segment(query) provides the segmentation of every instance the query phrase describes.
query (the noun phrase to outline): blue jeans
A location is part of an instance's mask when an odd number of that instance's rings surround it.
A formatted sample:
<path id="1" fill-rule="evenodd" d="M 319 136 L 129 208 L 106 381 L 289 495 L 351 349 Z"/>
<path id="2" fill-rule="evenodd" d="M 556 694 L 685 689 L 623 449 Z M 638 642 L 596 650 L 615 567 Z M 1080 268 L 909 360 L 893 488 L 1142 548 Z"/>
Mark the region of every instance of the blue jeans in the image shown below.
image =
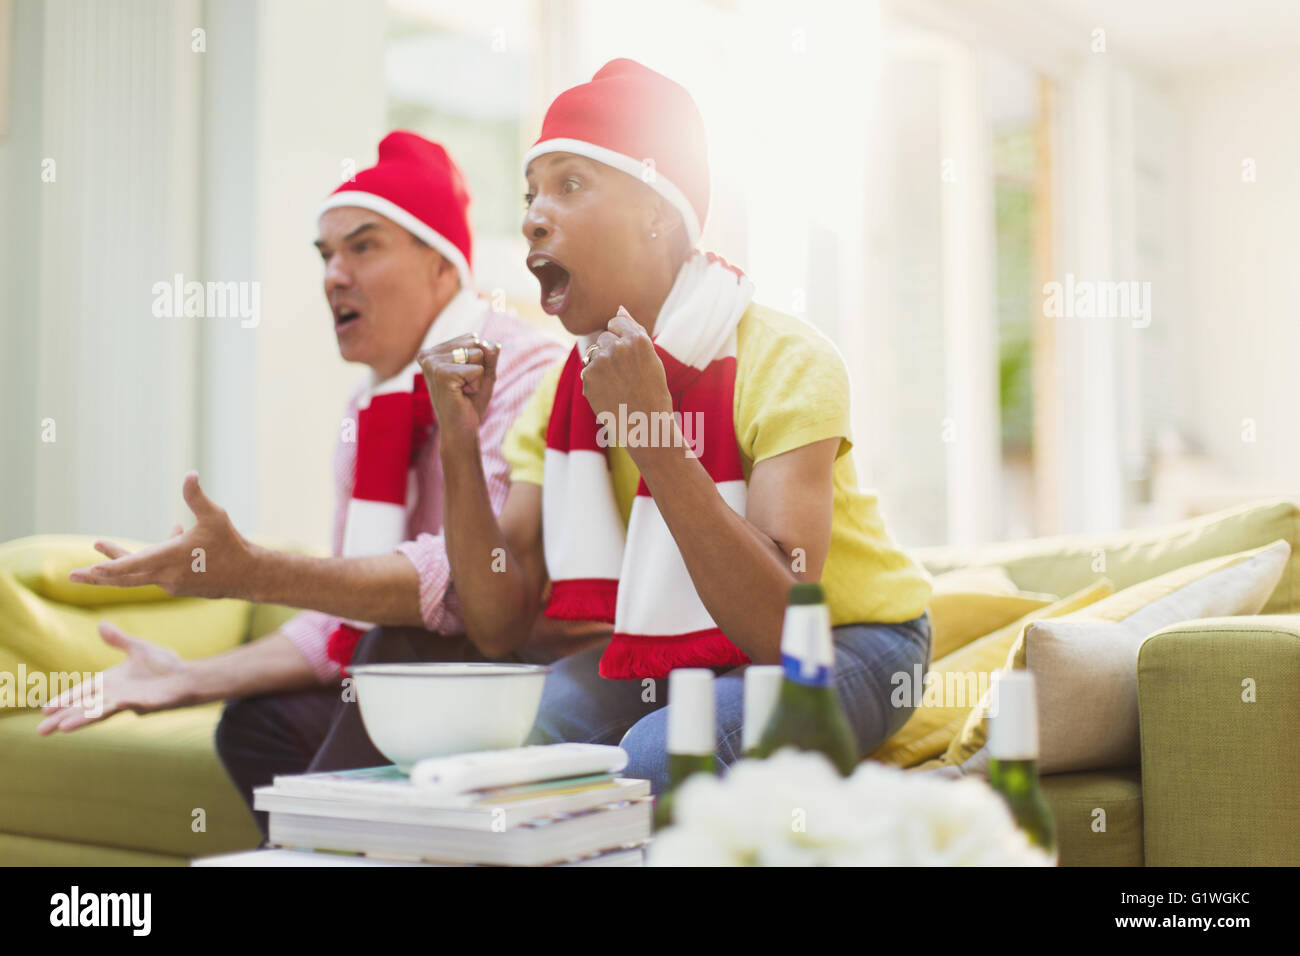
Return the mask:
<path id="1" fill-rule="evenodd" d="M 599 677 L 597 669 L 604 645 L 569 656 L 551 665 L 531 743 L 576 742 L 619 744 L 630 754 L 625 776 L 648 779 L 656 794 L 666 787 L 667 680 L 609 680 Z M 906 674 L 909 686 L 919 665 L 922 675 L 930 664 L 931 632 L 928 614 L 907 622 L 850 624 L 832 629 L 836 656 L 835 680 L 839 696 L 864 757 L 904 726 L 915 707 L 911 694 L 907 704 L 895 707 L 891 699 L 896 674 Z M 740 760 L 742 745 L 743 682 L 744 667 L 720 671 L 714 683 L 716 714 L 716 755 L 724 766 Z"/>

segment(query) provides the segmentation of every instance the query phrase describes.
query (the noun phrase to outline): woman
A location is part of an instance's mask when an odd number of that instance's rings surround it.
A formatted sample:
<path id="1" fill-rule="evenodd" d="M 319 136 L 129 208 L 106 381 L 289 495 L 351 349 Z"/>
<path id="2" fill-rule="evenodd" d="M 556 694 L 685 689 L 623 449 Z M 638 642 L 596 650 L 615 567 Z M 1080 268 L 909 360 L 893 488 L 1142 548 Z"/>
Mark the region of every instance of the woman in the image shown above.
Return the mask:
<path id="1" fill-rule="evenodd" d="M 488 655 L 507 654 L 527 638 L 549 582 L 547 617 L 613 622 L 613 640 L 560 661 L 548 682 L 533 740 L 620 743 L 630 752 L 629 775 L 652 779 L 657 792 L 665 782 L 666 677 L 674 666 L 709 666 L 717 672 L 718 756 L 727 764 L 739 757 L 743 665 L 778 662 L 786 592 L 798 580 L 823 583 L 835 629 L 837 687 L 864 756 L 903 725 L 911 709 L 890 703 L 891 677 L 929 664 L 928 577 L 889 540 L 872 495 L 859 490 L 849 450 L 849 382 L 836 347 L 810 325 L 754 303 L 750 281 L 716 256 L 694 250 L 708 206 L 709 176 L 702 118 L 686 90 L 632 60 L 616 60 L 554 101 L 526 161 L 528 266 L 540 280 L 542 306 L 579 339 L 566 361 L 549 372 L 505 439 L 512 484 L 499 520 L 493 515 L 477 452 L 477 422 L 491 396 L 497 353 L 494 345 L 463 336 L 423 353 L 422 361 L 440 428 L 447 503 L 445 533 L 455 586 L 470 638 Z"/>

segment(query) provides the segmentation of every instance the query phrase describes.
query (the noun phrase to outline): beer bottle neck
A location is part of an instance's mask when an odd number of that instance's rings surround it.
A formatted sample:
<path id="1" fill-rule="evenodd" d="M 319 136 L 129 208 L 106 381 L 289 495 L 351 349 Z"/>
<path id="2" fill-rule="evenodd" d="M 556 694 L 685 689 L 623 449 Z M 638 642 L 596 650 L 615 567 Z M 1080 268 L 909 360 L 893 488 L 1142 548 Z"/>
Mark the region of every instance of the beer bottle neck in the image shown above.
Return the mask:
<path id="1" fill-rule="evenodd" d="M 781 643 L 782 661 L 786 679 L 798 684 L 814 687 L 828 687 L 832 685 L 834 667 L 833 644 L 831 634 L 829 611 L 825 604 L 792 605 L 786 608 Z"/>

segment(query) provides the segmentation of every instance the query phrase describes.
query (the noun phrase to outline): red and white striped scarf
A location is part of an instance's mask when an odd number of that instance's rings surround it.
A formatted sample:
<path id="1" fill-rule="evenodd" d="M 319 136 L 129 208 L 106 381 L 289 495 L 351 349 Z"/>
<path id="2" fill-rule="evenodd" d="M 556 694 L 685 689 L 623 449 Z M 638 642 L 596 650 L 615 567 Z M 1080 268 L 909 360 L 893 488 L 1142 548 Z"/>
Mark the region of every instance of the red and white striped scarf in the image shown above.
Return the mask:
<path id="1" fill-rule="evenodd" d="M 721 632 L 700 600 L 679 549 L 643 479 L 639 483 L 626 532 L 616 503 L 604 441 L 611 443 L 582 392 L 581 355 L 599 332 L 577 343 L 561 373 L 547 430 L 543 482 L 544 554 L 553 589 L 544 613 L 552 618 L 611 621 L 615 633 L 599 664 L 601 676 L 618 679 L 664 677 L 676 666 L 740 666 L 750 659 Z M 732 417 L 736 369 L 736 328 L 753 295 L 752 281 L 714 254 L 696 252 L 682 267 L 656 321 L 652 340 L 664 366 L 674 409 L 686 421 L 703 422 L 693 433 L 693 451 L 730 507 L 744 515 L 747 494 Z M 652 424 L 645 433 L 659 435 L 660 429 Z"/>
<path id="2" fill-rule="evenodd" d="M 342 557 L 386 554 L 407 539 L 408 510 L 414 505 L 415 461 L 436 424 L 425 380 L 417 362 L 413 361 L 394 376 L 382 381 L 373 380 L 358 400 L 356 432 L 357 449 L 355 479 L 346 513 Z M 462 334 L 480 331 L 485 314 L 485 305 L 472 289 L 462 289 L 442 310 L 431 325 L 420 348 L 424 349 Z M 350 663 L 357 641 L 373 624 L 357 621 L 341 621 L 328 638 L 327 655 L 344 669 Z"/>

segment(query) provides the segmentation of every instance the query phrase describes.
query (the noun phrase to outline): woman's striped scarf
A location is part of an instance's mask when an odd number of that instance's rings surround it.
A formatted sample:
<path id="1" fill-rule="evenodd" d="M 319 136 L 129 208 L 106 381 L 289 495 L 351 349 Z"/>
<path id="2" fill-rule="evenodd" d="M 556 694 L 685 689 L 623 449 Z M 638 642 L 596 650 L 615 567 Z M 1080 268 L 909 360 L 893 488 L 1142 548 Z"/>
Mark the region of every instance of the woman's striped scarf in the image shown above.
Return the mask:
<path id="1" fill-rule="evenodd" d="M 643 479 L 639 482 L 626 531 L 616 502 L 606 451 L 616 419 L 599 422 L 581 390 L 582 353 L 599 332 L 576 344 L 561 373 L 547 430 L 543 483 L 543 529 L 545 561 L 553 585 L 545 613 L 552 618 L 611 621 L 615 633 L 599 664 L 602 677 L 624 679 L 666 676 L 672 668 L 738 666 L 750 660 L 722 633 L 700 600 L 675 541 Z M 736 328 L 752 297 L 753 285 L 744 274 L 713 254 L 696 252 L 682 267 L 656 321 L 652 340 L 665 369 L 674 409 L 693 447 L 689 453 L 698 458 L 728 505 L 744 515 L 747 494 L 732 417 L 736 369 Z M 651 422 L 642 434 L 659 437 L 672 433 Z"/>

